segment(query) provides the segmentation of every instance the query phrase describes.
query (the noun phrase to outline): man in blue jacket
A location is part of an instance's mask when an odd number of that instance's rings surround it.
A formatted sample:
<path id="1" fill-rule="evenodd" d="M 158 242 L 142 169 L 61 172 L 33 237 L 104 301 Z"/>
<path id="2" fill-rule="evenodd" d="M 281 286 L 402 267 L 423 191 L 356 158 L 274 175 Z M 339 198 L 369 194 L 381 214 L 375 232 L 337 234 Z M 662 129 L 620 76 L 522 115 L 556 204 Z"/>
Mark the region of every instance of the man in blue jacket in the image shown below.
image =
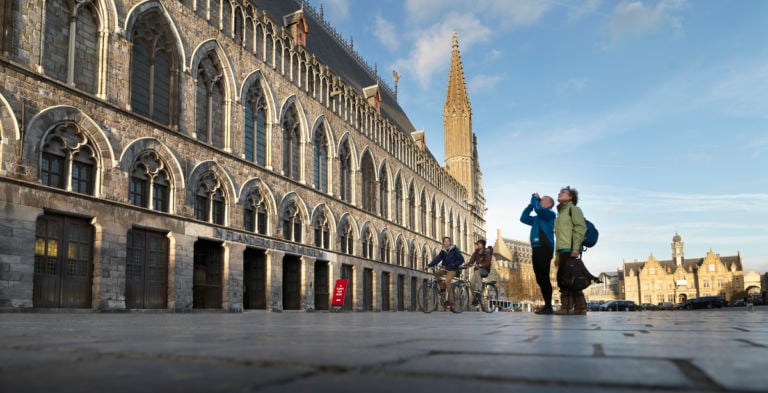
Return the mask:
<path id="1" fill-rule="evenodd" d="M 445 276 L 445 281 L 439 283 L 441 293 L 445 292 L 447 283 L 448 287 L 455 276 L 457 272 L 464 263 L 464 258 L 459 249 L 454 245 L 453 245 L 450 237 L 445 237 L 442 239 L 443 243 L 443 248 L 433 260 L 428 264 L 428 268 L 432 268 L 442 261 L 442 268 L 434 272 L 434 275 L 438 278 Z M 454 295 L 452 291 L 448 291 L 448 300 L 451 311 L 454 311 Z"/>
<path id="2" fill-rule="evenodd" d="M 532 195 L 530 204 L 523 210 L 520 220 L 524 223 L 531 226 L 530 239 L 532 250 L 533 267 L 536 279 L 545 302 L 544 307 L 535 314 L 546 315 L 553 313 L 552 304 L 552 295 L 553 289 L 549 278 L 551 262 L 554 252 L 554 226 L 556 215 L 552 209 L 554 205 L 554 199 L 548 196 L 540 197 L 538 193 Z M 535 215 L 530 214 L 535 211 Z"/>

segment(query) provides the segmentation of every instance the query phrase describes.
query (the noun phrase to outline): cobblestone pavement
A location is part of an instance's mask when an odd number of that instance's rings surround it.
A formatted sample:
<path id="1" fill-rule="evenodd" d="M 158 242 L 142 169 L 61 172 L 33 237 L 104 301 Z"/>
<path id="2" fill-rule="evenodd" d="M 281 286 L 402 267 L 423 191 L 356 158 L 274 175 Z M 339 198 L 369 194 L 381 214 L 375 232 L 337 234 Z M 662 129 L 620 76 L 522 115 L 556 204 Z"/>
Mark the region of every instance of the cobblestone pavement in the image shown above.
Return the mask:
<path id="1" fill-rule="evenodd" d="M 427 391 L 444 393 L 473 391 L 520 392 L 768 392 L 768 305 L 748 313 L 744 308 L 723 310 L 590 313 L 586 316 L 540 316 L 528 313 L 441 313 L 425 314 L 413 312 L 349 313 L 250 312 L 240 313 L 119 313 L 30 313 L 0 314 L 0 392 L 30 392 L 404 392 Z"/>

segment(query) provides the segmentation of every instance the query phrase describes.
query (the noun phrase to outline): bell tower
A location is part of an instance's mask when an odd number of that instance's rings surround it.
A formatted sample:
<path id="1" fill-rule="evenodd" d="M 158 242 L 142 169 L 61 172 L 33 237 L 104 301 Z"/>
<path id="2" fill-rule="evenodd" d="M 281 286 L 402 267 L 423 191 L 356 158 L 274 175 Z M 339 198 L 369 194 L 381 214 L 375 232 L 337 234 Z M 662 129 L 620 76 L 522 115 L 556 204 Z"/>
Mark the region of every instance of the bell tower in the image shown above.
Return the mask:
<path id="1" fill-rule="evenodd" d="M 471 107 L 466 88 L 462 63 L 458 45 L 458 38 L 454 32 L 451 61 L 448 84 L 443 116 L 444 117 L 445 163 L 447 171 L 461 184 L 467 189 L 468 203 L 474 203 L 474 185 L 473 176 L 474 168 L 472 122 Z"/>
<path id="2" fill-rule="evenodd" d="M 457 33 L 453 33 L 451 60 L 448 83 L 443 115 L 444 125 L 445 166 L 448 173 L 462 185 L 467 190 L 466 201 L 472 211 L 472 223 L 471 236 L 474 240 L 486 237 L 485 230 L 485 199 L 482 184 L 482 175 L 480 169 L 477 150 L 477 138 L 472 129 L 472 111 L 467 91 L 461 57 L 459 50 Z"/>
<path id="3" fill-rule="evenodd" d="M 676 265 L 678 266 L 682 264 L 684 257 L 683 248 L 684 244 L 680 235 L 676 231 L 676 233 L 673 237 L 673 241 L 671 245 L 672 249 L 672 257 Z"/>

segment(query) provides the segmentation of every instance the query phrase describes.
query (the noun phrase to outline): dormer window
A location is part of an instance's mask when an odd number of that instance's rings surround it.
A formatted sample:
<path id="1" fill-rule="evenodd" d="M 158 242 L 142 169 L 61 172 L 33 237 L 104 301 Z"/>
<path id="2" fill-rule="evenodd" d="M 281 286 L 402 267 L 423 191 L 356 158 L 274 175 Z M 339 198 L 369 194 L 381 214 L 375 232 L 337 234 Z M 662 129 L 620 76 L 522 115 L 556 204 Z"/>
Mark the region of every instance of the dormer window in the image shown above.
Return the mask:
<path id="1" fill-rule="evenodd" d="M 301 45 L 306 47 L 306 36 L 308 32 L 306 20 L 303 14 L 303 8 L 293 13 L 284 16 L 284 24 L 289 33 L 297 45 Z"/>
<path id="2" fill-rule="evenodd" d="M 377 84 L 364 88 L 363 89 L 363 94 L 368 104 L 374 108 L 377 113 L 381 114 L 380 108 L 380 104 L 382 100 L 382 96 L 381 96 L 378 83 Z"/>

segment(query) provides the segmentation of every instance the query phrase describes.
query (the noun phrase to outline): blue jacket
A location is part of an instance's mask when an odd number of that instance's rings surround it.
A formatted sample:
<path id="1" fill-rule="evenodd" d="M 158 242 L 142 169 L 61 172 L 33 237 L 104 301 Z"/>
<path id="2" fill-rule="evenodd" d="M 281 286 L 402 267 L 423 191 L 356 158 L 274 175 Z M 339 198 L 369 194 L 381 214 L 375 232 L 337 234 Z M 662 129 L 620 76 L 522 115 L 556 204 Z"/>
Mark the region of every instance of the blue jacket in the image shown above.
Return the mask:
<path id="1" fill-rule="evenodd" d="M 543 208 L 539 200 L 532 196 L 530 204 L 523 210 L 520 220 L 523 223 L 532 226 L 530 234 L 531 247 L 541 247 L 540 234 L 540 228 L 549 241 L 549 244 L 553 247 L 555 246 L 554 239 L 554 226 L 556 215 L 554 211 L 550 208 Z M 536 215 L 532 216 L 530 212 L 535 211 Z"/>
<path id="2" fill-rule="evenodd" d="M 459 270 L 459 268 L 464 262 L 464 258 L 460 251 L 455 245 L 451 245 L 451 246 L 448 250 L 442 249 L 438 254 L 428 265 L 428 267 L 433 267 L 442 261 L 442 265 L 444 269 L 449 270 Z"/>

